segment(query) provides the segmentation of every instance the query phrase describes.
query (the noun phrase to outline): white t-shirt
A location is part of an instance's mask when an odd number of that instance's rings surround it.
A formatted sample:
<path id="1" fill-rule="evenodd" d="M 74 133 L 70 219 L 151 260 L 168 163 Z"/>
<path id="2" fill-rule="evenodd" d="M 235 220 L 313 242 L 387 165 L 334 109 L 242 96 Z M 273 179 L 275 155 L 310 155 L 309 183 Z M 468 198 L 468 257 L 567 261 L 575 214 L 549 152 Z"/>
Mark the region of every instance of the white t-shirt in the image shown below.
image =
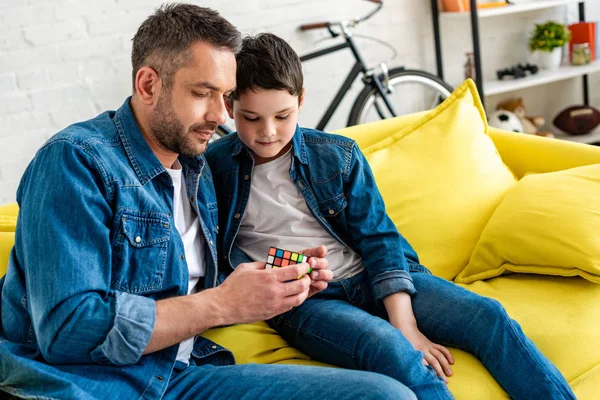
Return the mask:
<path id="1" fill-rule="evenodd" d="M 186 188 L 185 178 L 182 173 L 182 169 L 178 160 L 174 166 L 177 169 L 166 169 L 172 179 L 174 188 L 173 205 L 173 217 L 175 222 L 175 226 L 181 237 L 184 247 L 185 256 L 189 274 L 188 291 L 188 295 L 196 290 L 196 285 L 201 277 L 205 275 L 204 254 L 204 238 L 200 228 L 200 221 L 194 210 L 192 209 Z M 176 360 L 188 363 L 193 348 L 194 338 L 190 338 L 180 343 Z"/>
<path id="2" fill-rule="evenodd" d="M 334 272 L 334 280 L 341 280 L 352 276 L 363 270 L 362 261 L 359 255 L 335 239 L 323 228 L 310 211 L 304 198 L 295 185 L 289 174 L 292 156 L 291 151 L 277 159 L 254 167 L 249 198 L 236 240 L 237 246 L 255 261 L 266 261 L 268 250 L 272 246 L 294 251 L 325 245 L 328 250 L 327 257 L 329 268 Z"/>

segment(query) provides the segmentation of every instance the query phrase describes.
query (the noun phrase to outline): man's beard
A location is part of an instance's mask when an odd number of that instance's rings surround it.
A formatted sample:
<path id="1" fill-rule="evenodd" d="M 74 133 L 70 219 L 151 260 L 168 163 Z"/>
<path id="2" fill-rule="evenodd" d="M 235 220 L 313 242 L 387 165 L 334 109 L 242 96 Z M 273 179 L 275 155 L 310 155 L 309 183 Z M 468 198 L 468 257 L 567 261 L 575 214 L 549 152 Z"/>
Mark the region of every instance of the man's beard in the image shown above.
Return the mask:
<path id="1" fill-rule="evenodd" d="M 153 113 L 149 116 L 149 125 L 152 134 L 161 145 L 168 150 L 177 154 L 192 157 L 202 154 L 206 149 L 206 145 L 200 148 L 193 146 L 201 141 L 193 142 L 194 139 L 189 137 L 189 133 L 194 130 L 207 131 L 214 131 L 217 127 L 216 123 L 195 124 L 187 131 L 175 113 L 171 103 L 171 96 L 170 92 L 162 92 L 159 98 L 157 106 Z"/>

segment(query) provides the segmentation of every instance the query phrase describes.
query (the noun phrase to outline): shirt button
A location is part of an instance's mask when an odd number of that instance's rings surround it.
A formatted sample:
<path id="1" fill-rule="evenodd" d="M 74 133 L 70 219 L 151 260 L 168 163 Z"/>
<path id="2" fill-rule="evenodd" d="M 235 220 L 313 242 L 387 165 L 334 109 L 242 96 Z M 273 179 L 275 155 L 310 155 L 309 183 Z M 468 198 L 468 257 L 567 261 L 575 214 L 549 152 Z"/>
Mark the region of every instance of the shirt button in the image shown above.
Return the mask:
<path id="1" fill-rule="evenodd" d="M 245 179 L 246 181 L 249 179 L 249 175 L 245 175 L 244 177 L 244 181 Z"/>
<path id="2" fill-rule="evenodd" d="M 217 349 L 217 346 L 216 345 L 212 345 L 211 348 L 211 349 L 215 350 L 213 349 Z"/>
<path id="3" fill-rule="evenodd" d="M 163 381 L 164 378 L 161 376 L 157 376 L 156 378 L 158 379 L 156 380 Z"/>
<path id="4" fill-rule="evenodd" d="M 209 241 L 209 242 L 211 246 L 214 244 L 212 240 Z"/>
<path id="5" fill-rule="evenodd" d="M 298 186 L 299 184 L 299 187 L 303 189 L 304 187 L 304 185 L 302 181 L 299 181 Z"/>
<path id="6" fill-rule="evenodd" d="M 185 258 L 183 254 L 181 254 L 180 257 L 181 260 L 183 261 Z"/>
<path id="7" fill-rule="evenodd" d="M 332 215 L 336 212 L 332 209 L 329 209 L 328 211 L 330 215 Z"/>
<path id="8" fill-rule="evenodd" d="M 134 240 L 135 240 L 136 243 L 140 243 L 141 242 L 141 238 L 140 236 L 136 236 Z"/>
<path id="9" fill-rule="evenodd" d="M 238 213 L 237 212 L 234 216 L 234 218 L 239 219 L 241 215 Z"/>

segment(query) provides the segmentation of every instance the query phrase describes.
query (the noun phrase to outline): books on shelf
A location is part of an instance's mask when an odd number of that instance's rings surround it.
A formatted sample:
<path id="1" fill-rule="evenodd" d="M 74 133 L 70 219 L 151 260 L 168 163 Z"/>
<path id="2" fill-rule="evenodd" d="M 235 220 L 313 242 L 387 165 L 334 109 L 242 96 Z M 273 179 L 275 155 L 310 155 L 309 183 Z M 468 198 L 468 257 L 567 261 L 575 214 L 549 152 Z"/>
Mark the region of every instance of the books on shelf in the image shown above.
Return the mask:
<path id="1" fill-rule="evenodd" d="M 598 55 L 598 36 L 597 27 L 595 22 L 580 22 L 569 25 L 569 30 L 571 33 L 571 39 L 569 43 L 569 58 L 572 63 L 572 58 L 573 48 L 575 44 L 579 44 L 588 43 L 590 50 L 592 60 L 596 60 Z"/>
<path id="2" fill-rule="evenodd" d="M 442 6 L 444 12 L 463 12 L 470 11 L 470 0 L 442 0 Z M 484 9 L 502 7 L 509 5 L 506 1 L 493 1 L 495 2 L 477 3 L 477 9 Z"/>

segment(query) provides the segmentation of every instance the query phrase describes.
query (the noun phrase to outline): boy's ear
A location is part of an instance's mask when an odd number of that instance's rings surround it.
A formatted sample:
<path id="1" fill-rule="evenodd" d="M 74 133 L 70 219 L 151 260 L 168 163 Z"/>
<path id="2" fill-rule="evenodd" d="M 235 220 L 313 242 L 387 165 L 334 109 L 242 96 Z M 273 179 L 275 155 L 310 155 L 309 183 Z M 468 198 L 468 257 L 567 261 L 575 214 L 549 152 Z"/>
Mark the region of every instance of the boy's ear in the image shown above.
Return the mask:
<path id="1" fill-rule="evenodd" d="M 233 103 L 228 96 L 225 99 L 225 106 L 228 114 L 231 119 L 234 119 L 233 112 Z"/>
<path id="2" fill-rule="evenodd" d="M 305 88 L 302 88 L 302 91 L 299 97 L 299 111 L 302 108 L 304 101 L 305 94 L 306 90 Z"/>

